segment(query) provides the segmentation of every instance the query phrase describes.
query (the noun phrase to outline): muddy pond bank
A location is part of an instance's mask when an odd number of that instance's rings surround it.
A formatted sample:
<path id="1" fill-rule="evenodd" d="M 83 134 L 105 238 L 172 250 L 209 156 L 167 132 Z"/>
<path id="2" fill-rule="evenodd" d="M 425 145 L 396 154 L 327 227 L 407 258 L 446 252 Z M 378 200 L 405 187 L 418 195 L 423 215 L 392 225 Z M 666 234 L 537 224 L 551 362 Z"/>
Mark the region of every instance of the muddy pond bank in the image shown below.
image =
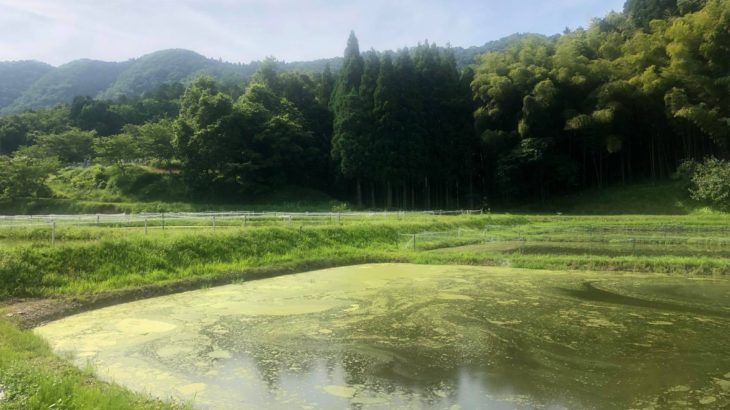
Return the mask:
<path id="1" fill-rule="evenodd" d="M 199 408 L 420 408 L 615 408 L 648 407 L 677 408 L 696 407 L 719 408 L 730 404 L 730 345 L 726 339 L 730 316 L 730 282 L 726 279 L 676 277 L 653 274 L 533 271 L 506 268 L 383 264 L 343 267 L 188 292 L 114 306 L 73 316 L 36 329 L 59 353 L 70 354 L 77 365 L 93 364 L 99 377 L 159 397 L 191 402 Z"/>

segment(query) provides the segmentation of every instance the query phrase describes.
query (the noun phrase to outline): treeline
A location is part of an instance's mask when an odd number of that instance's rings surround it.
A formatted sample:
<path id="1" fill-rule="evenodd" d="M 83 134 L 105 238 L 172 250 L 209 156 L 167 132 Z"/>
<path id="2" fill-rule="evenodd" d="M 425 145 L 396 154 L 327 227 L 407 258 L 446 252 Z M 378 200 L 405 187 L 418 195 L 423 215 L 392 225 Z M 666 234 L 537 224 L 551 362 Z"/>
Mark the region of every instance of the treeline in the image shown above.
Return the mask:
<path id="1" fill-rule="evenodd" d="M 192 198 L 238 199 L 273 188 L 293 185 L 315 188 L 364 206 L 383 208 L 444 208 L 485 206 L 496 201 L 543 200 L 552 195 L 590 187 L 668 178 L 683 160 L 727 156 L 730 133 L 730 0 L 629 0 L 623 13 L 612 13 L 587 27 L 552 37 L 533 35 L 515 36 L 504 50 L 485 54 L 477 65 L 461 69 L 452 50 L 426 43 L 396 52 L 360 52 L 354 33 L 349 38 L 341 69 L 334 74 L 328 67 L 320 73 L 279 72 L 273 60 L 262 63 L 254 76 L 246 83 L 222 85 L 205 76 L 185 87 L 170 84 L 142 97 L 108 102 L 79 97 L 70 105 L 0 118 L 0 155 L 8 155 L 0 164 L 32 163 L 33 158 L 47 165 L 37 175 L 53 168 L 48 161 L 63 165 L 99 162 L 122 167 L 133 162 L 153 164 L 180 177 Z"/>
<path id="2" fill-rule="evenodd" d="M 491 191 L 510 197 L 545 196 L 557 191 L 620 182 L 668 177 L 682 160 L 713 155 L 726 157 L 730 127 L 730 1 L 724 0 L 697 1 L 629 0 L 624 13 L 613 13 L 595 22 L 587 29 L 564 34 L 555 40 L 535 37 L 521 41 L 505 52 L 487 54 L 478 68 L 472 87 L 479 106 L 474 116 L 488 167 L 483 173 L 491 178 Z"/>

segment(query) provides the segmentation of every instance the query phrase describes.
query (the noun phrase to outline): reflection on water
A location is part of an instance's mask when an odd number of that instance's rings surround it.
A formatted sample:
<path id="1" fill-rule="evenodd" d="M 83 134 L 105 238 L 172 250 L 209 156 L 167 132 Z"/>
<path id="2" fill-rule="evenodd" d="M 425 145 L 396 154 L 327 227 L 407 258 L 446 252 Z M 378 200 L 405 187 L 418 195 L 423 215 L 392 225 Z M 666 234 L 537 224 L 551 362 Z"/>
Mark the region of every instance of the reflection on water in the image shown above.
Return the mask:
<path id="1" fill-rule="evenodd" d="M 388 264 L 340 268 L 192 292 L 112 307 L 71 317 L 37 329 L 57 351 L 71 353 L 79 365 L 93 362 L 100 376 L 159 397 L 188 401 L 201 408 L 363 408 L 517 409 L 522 408 L 721 408 L 730 405 L 730 344 L 726 338 L 730 317 L 730 281 L 719 279 L 695 280 L 657 275 L 631 275 L 529 271 L 500 268 L 418 266 Z"/>

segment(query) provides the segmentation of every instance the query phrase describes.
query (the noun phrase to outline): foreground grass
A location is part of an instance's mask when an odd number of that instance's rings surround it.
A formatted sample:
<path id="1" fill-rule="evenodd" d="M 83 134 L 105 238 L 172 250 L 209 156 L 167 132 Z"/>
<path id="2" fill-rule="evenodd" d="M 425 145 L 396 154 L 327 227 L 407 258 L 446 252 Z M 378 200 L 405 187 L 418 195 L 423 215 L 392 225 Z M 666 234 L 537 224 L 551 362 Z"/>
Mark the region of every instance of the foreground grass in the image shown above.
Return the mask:
<path id="1" fill-rule="evenodd" d="M 127 291 L 134 293 L 144 288 L 162 293 L 241 280 L 247 280 L 332 266 L 374 262 L 409 262 L 425 264 L 469 264 L 564 270 L 638 271 L 683 274 L 727 274 L 730 270 L 730 258 L 723 256 L 677 256 L 668 251 L 686 243 L 695 243 L 703 240 L 724 241 L 728 234 L 729 217 L 721 214 L 687 216 L 626 216 L 604 217 L 479 215 L 465 216 L 421 216 L 412 218 L 365 221 L 340 225 L 284 226 L 280 223 L 242 229 L 154 231 L 145 236 L 140 229 L 84 228 L 69 227 L 60 232 L 55 245 L 49 244 L 46 231 L 33 229 L 2 231 L 0 238 L 0 301 L 23 297 L 44 298 L 51 297 L 84 299 Z M 0 318 L 0 385 L 6 397 L 0 404 L 0 408 L 165 408 L 169 406 L 98 381 L 87 371 L 77 370 L 54 356 L 41 339 Z M 562 253 L 523 253 L 509 247 L 479 247 L 487 236 L 505 241 L 519 239 L 553 243 L 583 241 L 595 243 L 640 238 L 661 249 L 667 249 L 667 254 L 597 255 L 568 249 Z M 407 248 L 402 234 L 454 230 L 476 233 L 474 240 L 458 236 L 431 248 L 472 243 L 476 246 L 440 251 Z M 671 241 L 672 247 L 661 247 Z"/>
<path id="2" fill-rule="evenodd" d="M 93 375 L 90 369 L 80 370 L 53 354 L 45 342 L 30 332 L 19 330 L 15 325 L 0 319 L 0 387 L 5 397 L 0 403 L 0 408 L 5 409 L 166 409 L 184 408 L 182 405 L 166 403 L 132 393 L 121 387 L 99 381 Z"/>

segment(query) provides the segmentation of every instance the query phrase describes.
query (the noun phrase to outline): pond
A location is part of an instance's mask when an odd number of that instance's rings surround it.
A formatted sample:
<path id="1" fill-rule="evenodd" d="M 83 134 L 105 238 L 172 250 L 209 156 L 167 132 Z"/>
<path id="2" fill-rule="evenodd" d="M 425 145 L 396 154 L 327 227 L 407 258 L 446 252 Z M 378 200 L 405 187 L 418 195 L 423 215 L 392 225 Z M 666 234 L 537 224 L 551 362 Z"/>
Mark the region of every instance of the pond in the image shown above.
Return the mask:
<path id="1" fill-rule="evenodd" d="M 165 399 L 183 401 L 202 409 L 429 408 L 451 409 L 592 408 L 722 408 L 730 404 L 730 281 L 723 278 L 693 278 L 652 274 L 536 271 L 494 267 L 438 266 L 379 264 L 337 268 L 213 288 L 124 304 L 65 318 L 36 329 L 59 354 L 66 355 L 79 366 L 92 365 L 98 377 Z"/>

